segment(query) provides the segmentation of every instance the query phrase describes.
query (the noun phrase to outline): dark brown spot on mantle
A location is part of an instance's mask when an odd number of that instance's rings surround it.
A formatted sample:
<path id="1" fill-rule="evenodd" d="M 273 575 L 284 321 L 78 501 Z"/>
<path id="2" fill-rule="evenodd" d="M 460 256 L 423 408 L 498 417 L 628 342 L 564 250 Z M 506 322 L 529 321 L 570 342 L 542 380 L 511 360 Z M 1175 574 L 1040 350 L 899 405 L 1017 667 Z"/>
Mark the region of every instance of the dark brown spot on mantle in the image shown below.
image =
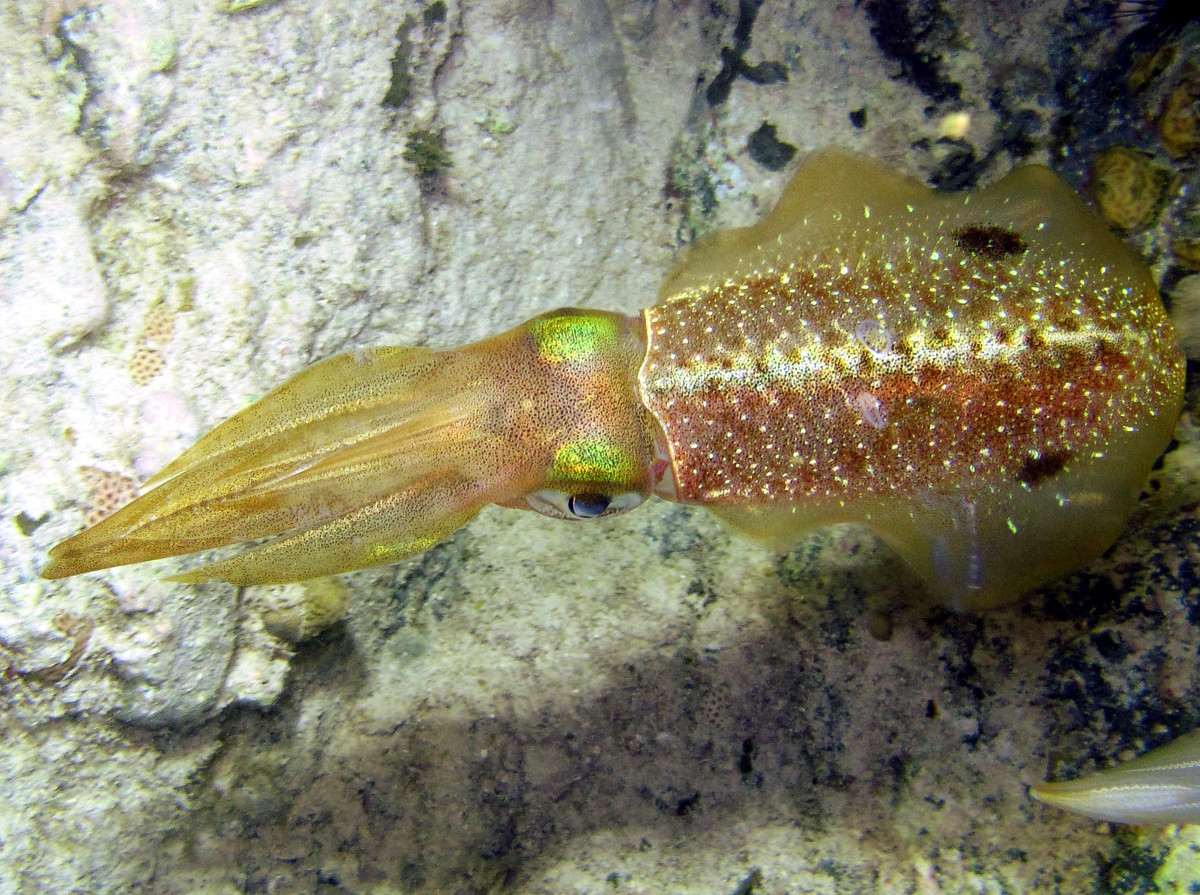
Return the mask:
<path id="1" fill-rule="evenodd" d="M 954 231 L 953 235 L 959 248 L 973 255 L 980 256 L 996 262 L 1010 256 L 1024 253 L 1028 247 L 1020 234 L 1013 230 L 991 225 L 969 225 Z"/>
<path id="2" fill-rule="evenodd" d="M 1063 470 L 1073 454 L 1069 451 L 1060 449 L 1041 454 L 1036 457 L 1027 457 L 1022 464 L 1018 477 L 1019 481 L 1031 487 L 1035 487 Z"/>

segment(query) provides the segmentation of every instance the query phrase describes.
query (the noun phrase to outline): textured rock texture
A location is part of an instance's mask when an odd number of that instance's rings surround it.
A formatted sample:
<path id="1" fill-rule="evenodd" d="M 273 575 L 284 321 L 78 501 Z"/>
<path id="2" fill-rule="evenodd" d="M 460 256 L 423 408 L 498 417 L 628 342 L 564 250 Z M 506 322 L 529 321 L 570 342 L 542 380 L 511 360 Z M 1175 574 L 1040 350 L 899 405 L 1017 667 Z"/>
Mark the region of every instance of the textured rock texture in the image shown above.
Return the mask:
<path id="1" fill-rule="evenodd" d="M 828 530 L 780 557 L 733 538 L 702 512 L 660 503 L 586 527 L 492 509 L 447 542 L 404 565 L 349 576 L 346 619 L 298 647 L 276 634 L 303 591 L 170 585 L 159 568 L 128 568 L 51 584 L 36 578 L 47 549 L 209 427 L 311 362 L 357 345 L 463 343 L 563 304 L 634 311 L 649 302 L 679 245 L 701 232 L 755 221 L 781 191 L 793 156 L 829 143 L 857 149 L 949 188 L 990 181 L 1024 158 L 1054 163 L 1083 188 L 1087 156 L 1108 140 L 1156 151 L 1155 109 L 1122 79 L 1152 40 L 1126 40 L 1138 26 L 1082 2 L 532 2 L 278 0 L 234 12 L 208 0 L 0 0 L 0 671 L 0 890 L 8 892 L 704 893 L 1181 892 L 1200 879 L 1195 831 L 1117 831 L 1033 804 L 1025 787 L 1050 775 L 1082 772 L 1196 726 L 1200 698 L 1195 395 L 1142 510 L 1110 554 L 1014 609 L 974 617 L 921 606 L 920 586 L 886 550 L 854 527 Z M 1178 185 L 1160 221 L 1130 237 L 1170 279 L 1169 236 L 1200 237 Z M 418 173 L 412 137 L 441 137 L 450 166 Z M 1164 79 L 1195 53 L 1195 31 L 1161 39 L 1177 46 Z M 1195 165 L 1163 158 L 1186 181 Z"/>

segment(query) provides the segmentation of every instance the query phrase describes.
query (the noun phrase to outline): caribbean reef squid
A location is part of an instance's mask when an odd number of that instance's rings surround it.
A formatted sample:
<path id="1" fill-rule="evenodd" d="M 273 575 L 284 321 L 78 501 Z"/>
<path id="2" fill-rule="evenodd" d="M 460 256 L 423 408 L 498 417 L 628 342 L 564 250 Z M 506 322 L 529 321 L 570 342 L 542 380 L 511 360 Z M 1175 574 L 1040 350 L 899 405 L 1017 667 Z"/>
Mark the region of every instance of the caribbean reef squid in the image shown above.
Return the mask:
<path id="1" fill-rule="evenodd" d="M 1024 167 L 974 194 L 941 194 L 856 156 L 825 150 L 804 161 L 773 210 L 757 225 L 701 239 L 666 278 L 656 304 L 635 316 L 583 308 L 550 312 L 490 339 L 449 350 L 392 347 L 357 350 L 319 362 L 213 430 L 147 482 L 153 489 L 53 550 L 42 574 L 49 579 L 252 541 L 251 547 L 175 577 L 188 583 L 216 577 L 241 585 L 288 582 L 402 560 L 444 539 L 489 504 L 530 509 L 561 519 L 590 519 L 629 511 L 652 496 L 706 507 L 736 530 L 781 548 L 830 522 L 861 522 L 905 559 L 941 601 L 967 610 L 999 606 L 1086 563 L 1115 542 L 1175 424 L 1183 401 L 1184 359 L 1153 280 L 1140 260 L 1098 222 L 1067 185 L 1044 167 Z"/>

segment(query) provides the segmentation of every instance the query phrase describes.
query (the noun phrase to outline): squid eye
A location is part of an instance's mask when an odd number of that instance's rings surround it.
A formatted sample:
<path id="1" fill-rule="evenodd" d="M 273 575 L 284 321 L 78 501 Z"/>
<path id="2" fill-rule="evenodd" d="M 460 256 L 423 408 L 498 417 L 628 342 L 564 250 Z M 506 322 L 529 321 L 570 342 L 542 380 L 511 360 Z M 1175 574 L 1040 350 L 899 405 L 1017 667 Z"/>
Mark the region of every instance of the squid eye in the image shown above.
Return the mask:
<path id="1" fill-rule="evenodd" d="M 579 518 L 584 519 L 594 518 L 603 515 L 608 509 L 611 503 L 609 496 L 598 494 L 581 494 L 569 496 L 567 500 L 567 508 L 570 513 Z"/>
<path id="2" fill-rule="evenodd" d="M 584 520 L 623 513 L 635 508 L 645 501 L 645 495 L 632 491 L 610 496 L 596 492 L 572 494 L 553 489 L 543 489 L 527 495 L 525 499 L 530 508 L 550 517 L 569 520 Z"/>

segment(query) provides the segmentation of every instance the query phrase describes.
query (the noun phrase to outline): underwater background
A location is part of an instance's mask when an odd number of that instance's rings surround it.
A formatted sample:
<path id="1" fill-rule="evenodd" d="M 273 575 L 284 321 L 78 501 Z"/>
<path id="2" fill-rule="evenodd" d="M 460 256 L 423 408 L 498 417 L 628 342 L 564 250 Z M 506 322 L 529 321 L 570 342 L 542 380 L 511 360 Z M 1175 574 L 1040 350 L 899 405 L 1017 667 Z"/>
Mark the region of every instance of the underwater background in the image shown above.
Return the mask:
<path id="1" fill-rule="evenodd" d="M 991 183 L 1020 162 L 1045 162 L 1065 176 L 1152 265 L 1190 356 L 1200 358 L 1200 27 L 1185 4 L 1010 0 L 442 2 L 190 0 L 0 0 L 0 511 L 0 891 L 18 893 L 854 893 L 1187 893 L 1200 886 L 1200 833 L 1193 827 L 1142 830 L 1096 823 L 1032 802 L 1028 785 L 1096 770 L 1160 744 L 1200 723 L 1200 468 L 1193 375 L 1177 434 L 1124 536 L 1105 556 L 1011 609 L 970 615 L 931 606 L 914 574 L 860 527 L 832 527 L 781 556 L 733 536 L 702 510 L 655 501 L 634 514 L 579 527 L 493 507 L 449 540 L 401 565 L 288 587 L 183 586 L 162 580 L 178 564 L 124 568 L 51 583 L 37 577 L 49 547 L 136 494 L 136 485 L 207 429 L 312 362 L 356 346 L 463 344 L 565 305 L 634 312 L 650 303 L 680 247 L 709 231 L 752 223 L 770 208 L 802 155 L 823 145 L 854 149 L 938 187 L 962 190 Z"/>

